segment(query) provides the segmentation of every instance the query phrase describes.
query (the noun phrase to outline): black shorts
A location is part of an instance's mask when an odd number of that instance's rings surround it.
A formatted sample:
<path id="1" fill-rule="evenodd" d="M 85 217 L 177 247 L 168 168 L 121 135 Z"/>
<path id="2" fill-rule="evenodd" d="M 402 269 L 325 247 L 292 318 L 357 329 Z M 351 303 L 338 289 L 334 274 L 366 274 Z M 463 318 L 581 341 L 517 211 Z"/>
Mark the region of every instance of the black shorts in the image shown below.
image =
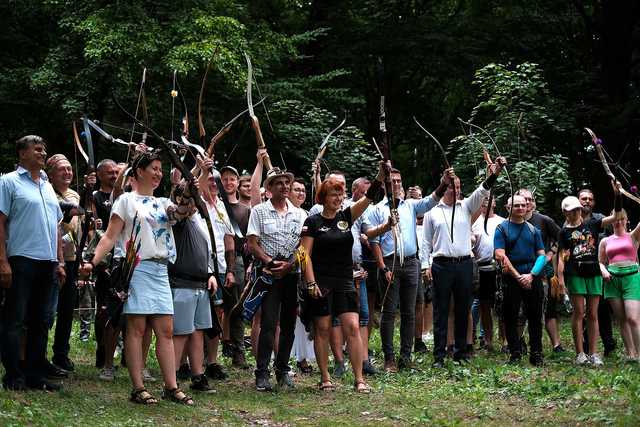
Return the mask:
<path id="1" fill-rule="evenodd" d="M 552 319 L 556 319 L 560 317 L 561 310 L 565 307 L 562 299 L 552 297 L 547 294 L 545 299 L 544 310 L 544 314 L 545 320 Z"/>
<path id="2" fill-rule="evenodd" d="M 357 291 L 355 289 L 352 278 L 342 278 L 316 277 L 316 280 L 324 296 L 318 299 L 308 298 L 308 308 L 312 317 L 321 317 L 330 315 L 336 317 L 344 313 L 354 312 L 359 314 L 359 303 Z"/>
<path id="3" fill-rule="evenodd" d="M 495 299 L 496 289 L 496 270 L 488 271 L 479 270 L 479 282 L 478 299 L 482 302 L 493 302 Z"/>

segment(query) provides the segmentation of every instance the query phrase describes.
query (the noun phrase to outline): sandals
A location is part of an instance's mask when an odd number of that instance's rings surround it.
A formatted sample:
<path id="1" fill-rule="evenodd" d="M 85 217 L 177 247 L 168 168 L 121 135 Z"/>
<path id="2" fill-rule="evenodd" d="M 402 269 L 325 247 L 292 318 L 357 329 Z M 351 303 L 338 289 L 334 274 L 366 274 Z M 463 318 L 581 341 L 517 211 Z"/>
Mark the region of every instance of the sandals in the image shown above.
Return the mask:
<path id="1" fill-rule="evenodd" d="M 372 391 L 370 386 L 364 381 L 356 381 L 354 384 L 354 391 L 357 393 L 368 394 Z"/>
<path id="2" fill-rule="evenodd" d="M 171 389 L 164 389 L 162 395 L 162 399 L 168 400 L 188 406 L 192 406 L 195 404 L 194 400 L 180 389 L 176 387 L 177 388 Z"/>
<path id="3" fill-rule="evenodd" d="M 336 390 L 336 386 L 330 381 L 327 381 L 323 382 L 322 381 L 318 383 L 318 388 L 320 391 L 327 392 L 332 392 Z"/>
<path id="4" fill-rule="evenodd" d="M 131 392 L 130 401 L 138 404 L 147 405 L 154 405 L 158 403 L 158 400 L 152 395 L 144 388 L 136 390 L 135 389 Z"/>

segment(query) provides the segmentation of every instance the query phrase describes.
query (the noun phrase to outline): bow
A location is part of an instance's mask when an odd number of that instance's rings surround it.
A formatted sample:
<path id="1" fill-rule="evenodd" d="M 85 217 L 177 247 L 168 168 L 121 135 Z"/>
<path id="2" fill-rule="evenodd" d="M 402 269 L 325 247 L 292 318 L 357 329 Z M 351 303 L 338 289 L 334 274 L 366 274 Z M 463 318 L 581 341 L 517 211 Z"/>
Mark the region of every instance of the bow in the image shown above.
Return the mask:
<path id="1" fill-rule="evenodd" d="M 346 122 L 347 116 L 345 112 L 344 119 L 324 137 L 320 146 L 319 145 L 319 150 L 314 163 L 318 164 L 323 157 L 326 152 L 328 145 L 329 140 L 333 134 L 342 128 Z M 316 182 L 314 178 L 312 181 L 312 189 L 311 200 L 314 201 L 315 186 Z"/>
<path id="2" fill-rule="evenodd" d="M 246 52 L 244 53 L 247 64 L 247 87 L 246 91 L 247 103 L 249 115 L 251 119 L 255 126 L 254 127 L 258 148 L 262 149 L 266 148 L 264 142 L 258 119 L 254 111 L 252 97 L 252 92 L 253 70 L 251 60 L 248 54 Z M 264 157 L 264 166 L 269 170 L 273 169 L 270 158 L 268 157 Z"/>
<path id="3" fill-rule="evenodd" d="M 422 131 L 435 142 L 443 157 L 444 162 L 447 169 L 451 168 L 445 149 L 435 136 L 434 136 L 423 126 L 420 123 L 415 116 L 413 118 L 415 122 Z M 455 183 L 453 183 L 454 193 L 454 199 L 452 207 L 451 221 L 450 232 L 450 236 L 451 242 L 453 242 L 454 236 L 454 224 L 455 212 L 457 201 L 457 193 Z"/>
<path id="4" fill-rule="evenodd" d="M 458 120 L 464 125 L 468 125 L 470 131 L 469 136 L 479 143 L 484 147 L 484 144 L 475 137 L 472 132 L 473 128 L 477 129 L 487 137 L 491 143 L 498 157 L 503 157 L 497 144 L 488 132 L 483 128 L 470 122 L 465 122 L 462 118 L 458 117 Z M 485 232 L 487 232 L 487 227 L 488 215 L 493 199 L 493 188 L 490 189 L 488 204 L 485 216 L 485 222 L 484 224 Z M 511 178 L 507 167 L 505 165 L 504 169 L 509 183 L 510 191 L 510 200 L 512 204 L 513 202 L 514 192 Z M 511 217 L 511 210 L 509 210 L 508 221 L 508 225 Z"/>
<path id="5" fill-rule="evenodd" d="M 376 145 L 379 152 L 382 156 L 386 166 L 387 171 L 385 179 L 385 190 L 390 207 L 390 215 L 396 220 L 396 224 L 392 226 L 392 234 L 394 242 L 394 249 L 391 272 L 392 276 L 392 280 L 387 286 L 382 302 L 383 307 L 386 302 L 386 298 L 389 290 L 393 282 L 397 257 L 400 256 L 400 265 L 404 265 L 404 248 L 400 226 L 398 219 L 399 219 L 395 196 L 393 192 L 391 180 L 391 173 L 390 143 L 386 125 L 385 98 L 383 94 L 380 98 L 379 121 L 379 128 L 383 145 L 382 150 Z"/>
<path id="6" fill-rule="evenodd" d="M 602 146 L 603 145 L 603 141 L 597 137 L 595 133 L 589 128 L 584 128 L 590 136 L 595 147 L 596 151 L 605 171 L 606 175 L 616 184 L 617 180 L 610 168 L 609 162 L 606 159 L 604 149 Z M 619 190 L 621 194 L 634 201 L 640 204 L 640 198 L 625 189 L 620 186 Z"/>
<path id="7" fill-rule="evenodd" d="M 182 141 L 185 145 L 197 147 L 196 149 L 203 159 L 206 157 L 211 157 L 213 153 L 213 143 L 206 152 L 203 147 L 206 146 L 206 131 L 203 120 L 202 109 L 202 105 L 204 97 L 204 92 L 206 84 L 206 79 L 213 60 L 218 50 L 217 48 L 208 64 L 204 74 L 198 99 L 198 124 L 200 140 L 200 145 L 190 144 L 187 139 L 187 135 L 183 135 Z M 218 196 L 223 202 L 226 211 L 235 234 L 238 238 L 242 238 L 243 236 L 236 218 L 221 180 L 220 174 L 212 168 L 211 173 L 214 177 L 218 191 Z M 186 113 L 186 102 L 184 106 Z M 185 121 L 187 116 L 185 112 Z M 188 128 L 188 124 L 185 126 Z"/>
<path id="8" fill-rule="evenodd" d="M 173 141 L 168 141 L 149 126 L 143 123 L 127 111 L 123 107 L 113 95 L 114 104 L 126 115 L 156 138 L 161 144 L 168 156 L 173 166 L 179 170 L 188 184 L 189 191 L 194 201 L 196 207 L 201 216 L 205 221 L 210 239 L 211 247 L 211 255 L 212 267 L 217 281 L 219 276 L 215 235 L 213 229 L 213 225 L 207 208 L 197 186 L 195 184 L 195 179 L 190 170 L 182 161 L 175 151 L 171 147 Z M 217 314 L 211 317 L 220 323 Z"/>
<path id="9" fill-rule="evenodd" d="M 209 156 L 213 155 L 212 154 L 216 144 L 221 141 L 224 136 L 231 130 L 233 124 L 242 116 L 250 110 L 247 108 L 239 113 L 221 127 L 215 135 L 211 138 L 209 146 L 206 151 Z M 252 105 L 255 107 L 261 104 L 265 101 L 267 97 L 263 97 L 261 100 Z M 232 155 L 229 153 L 228 158 Z"/>
<path id="10" fill-rule="evenodd" d="M 88 239 L 89 231 L 92 219 L 93 191 L 93 186 L 85 186 L 79 205 L 83 208 L 85 212 L 81 227 L 81 237 L 76 247 L 75 258 L 71 269 L 73 273 L 71 277 L 77 277 L 84 250 Z M 82 147 L 81 142 L 79 138 L 75 122 L 72 125 L 74 141 L 87 163 L 86 173 L 87 175 L 95 171 L 95 163 L 93 146 L 90 129 L 86 115 L 83 118 L 84 133 L 87 146 L 86 154 Z"/>

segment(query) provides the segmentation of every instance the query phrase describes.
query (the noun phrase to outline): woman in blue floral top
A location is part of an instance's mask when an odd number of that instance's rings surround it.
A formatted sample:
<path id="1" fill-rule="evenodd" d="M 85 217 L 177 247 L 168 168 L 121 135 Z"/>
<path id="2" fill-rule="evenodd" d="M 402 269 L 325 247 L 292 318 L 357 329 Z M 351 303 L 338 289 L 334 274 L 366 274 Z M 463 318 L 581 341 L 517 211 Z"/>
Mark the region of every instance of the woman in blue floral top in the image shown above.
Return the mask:
<path id="1" fill-rule="evenodd" d="M 133 386 L 131 400 L 137 403 L 152 404 L 159 402 L 144 387 L 142 371 L 144 367 L 143 359 L 142 342 L 147 323 L 151 326 L 156 336 L 156 353 L 164 381 L 163 398 L 189 405 L 194 401 L 177 387 L 172 336 L 173 330 L 173 301 L 168 279 L 167 264 L 176 260 L 176 249 L 171 224 L 190 213 L 188 207 L 177 207 L 167 198 L 152 196 L 162 179 L 162 166 L 158 155 L 143 153 L 134 159 L 132 167 L 138 190 L 122 195 L 114 202 L 108 227 L 104 236 L 99 242 L 92 260 L 83 266 L 83 273 L 88 274 L 111 249 L 118 240 L 125 242 L 135 235 L 135 245 L 140 262 L 134 269 L 123 310 L 127 317 L 126 352 L 127 367 Z"/>

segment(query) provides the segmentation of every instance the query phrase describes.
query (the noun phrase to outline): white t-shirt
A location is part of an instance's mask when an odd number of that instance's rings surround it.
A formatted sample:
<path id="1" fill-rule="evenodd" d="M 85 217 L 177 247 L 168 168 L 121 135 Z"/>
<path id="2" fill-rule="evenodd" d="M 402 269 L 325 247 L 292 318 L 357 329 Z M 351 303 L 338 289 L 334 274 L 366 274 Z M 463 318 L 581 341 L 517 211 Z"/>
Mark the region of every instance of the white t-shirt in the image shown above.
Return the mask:
<path id="1" fill-rule="evenodd" d="M 216 205 L 206 203 L 213 228 L 216 246 L 216 254 L 219 272 L 223 275 L 226 269 L 224 238 L 225 235 L 234 235 L 234 232 L 230 222 L 230 219 L 223 203 L 219 198 L 216 198 Z M 202 223 L 205 228 L 205 232 L 210 246 L 210 238 L 206 227 L 206 223 L 203 219 Z"/>
<path id="2" fill-rule="evenodd" d="M 137 235 L 136 244 L 140 243 L 139 255 L 141 260 L 156 258 L 174 262 L 176 258 L 175 243 L 172 228 L 168 220 L 166 209 L 174 204 L 167 198 L 140 195 L 136 192 L 123 193 L 114 203 L 110 215 L 116 215 L 126 223 L 118 239 L 123 242 L 122 253 L 116 255 L 124 256 L 124 247 L 131 237 L 135 217 L 136 227 L 139 231 Z"/>
<path id="3" fill-rule="evenodd" d="M 484 230 L 484 215 L 480 215 L 473 224 L 472 229 L 472 233 L 476 236 L 477 240 L 475 247 L 475 255 L 478 262 L 483 262 L 492 260 L 494 256 L 494 246 L 493 244 L 495 231 L 498 225 L 506 219 L 498 215 L 489 218 L 487 222 L 487 234 Z"/>

